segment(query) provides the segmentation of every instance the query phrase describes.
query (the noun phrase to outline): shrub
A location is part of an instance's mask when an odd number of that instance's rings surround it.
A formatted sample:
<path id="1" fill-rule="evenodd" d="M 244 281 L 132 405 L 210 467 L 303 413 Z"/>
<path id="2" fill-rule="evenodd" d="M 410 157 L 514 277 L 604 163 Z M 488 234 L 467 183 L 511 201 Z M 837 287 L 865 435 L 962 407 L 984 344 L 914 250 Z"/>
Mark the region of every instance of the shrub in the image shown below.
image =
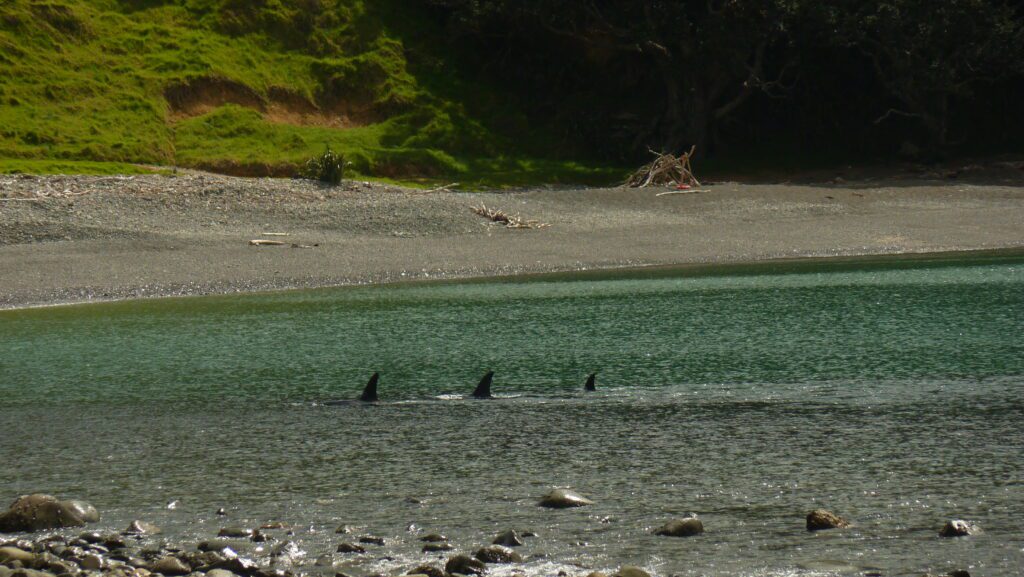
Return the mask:
<path id="1" fill-rule="evenodd" d="M 325 152 L 308 160 L 305 164 L 301 174 L 302 177 L 307 179 L 316 180 L 333 185 L 338 185 L 342 181 L 344 173 L 345 162 L 343 154 L 332 151 L 328 145 Z"/>

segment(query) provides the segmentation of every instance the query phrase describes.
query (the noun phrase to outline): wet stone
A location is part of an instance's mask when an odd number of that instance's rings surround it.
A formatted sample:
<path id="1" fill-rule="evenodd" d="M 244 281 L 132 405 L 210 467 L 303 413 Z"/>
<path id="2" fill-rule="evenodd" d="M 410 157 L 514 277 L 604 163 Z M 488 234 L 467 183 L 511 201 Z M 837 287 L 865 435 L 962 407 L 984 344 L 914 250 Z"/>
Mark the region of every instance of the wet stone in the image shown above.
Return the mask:
<path id="1" fill-rule="evenodd" d="M 81 561 L 80 565 L 84 570 L 97 571 L 102 570 L 106 565 L 104 559 L 98 555 L 86 555 Z"/>
<path id="2" fill-rule="evenodd" d="M 218 533 L 217 537 L 240 538 L 248 538 L 252 536 L 254 530 L 240 527 L 224 527 Z"/>
<path id="3" fill-rule="evenodd" d="M 454 556 L 449 559 L 445 566 L 446 572 L 467 575 L 483 575 L 486 571 L 486 567 L 484 563 L 478 560 L 463 554 Z"/>
<path id="4" fill-rule="evenodd" d="M 376 545 L 381 546 L 385 545 L 385 539 L 380 537 L 372 536 L 363 536 L 358 539 L 360 543 L 368 544 L 372 544 Z"/>
<path id="5" fill-rule="evenodd" d="M 554 489 L 543 497 L 538 504 L 542 507 L 559 509 L 585 506 L 595 504 L 592 500 L 586 498 L 575 492 L 563 489 Z"/>
<path id="6" fill-rule="evenodd" d="M 477 559 L 486 563 L 521 563 L 523 560 L 522 556 L 511 548 L 500 545 L 490 545 L 477 550 L 474 555 Z"/>
<path id="7" fill-rule="evenodd" d="M 223 569 L 212 569 L 206 573 L 206 577 L 238 577 L 230 571 Z"/>
<path id="8" fill-rule="evenodd" d="M 514 529 L 509 529 L 496 536 L 492 543 L 496 545 L 500 545 L 510 547 L 522 546 L 524 543 L 518 534 Z"/>
<path id="9" fill-rule="evenodd" d="M 954 519 L 947 522 L 942 528 L 939 533 L 939 537 L 959 537 L 976 535 L 982 532 L 981 528 L 976 524 L 963 520 Z"/>
<path id="10" fill-rule="evenodd" d="M 822 509 L 817 509 L 808 513 L 806 520 L 806 527 L 808 531 L 814 531 L 849 527 L 850 523 L 845 519 L 829 511 Z"/>
<path id="11" fill-rule="evenodd" d="M 35 555 L 32 553 L 13 546 L 8 546 L 4 547 L 0 547 L 0 563 L 8 563 L 14 561 L 19 561 L 26 564 L 31 562 L 35 559 Z"/>
<path id="12" fill-rule="evenodd" d="M 191 568 L 182 561 L 174 557 L 167 556 L 162 558 L 150 565 L 149 570 L 156 573 L 160 573 L 164 575 L 186 575 L 191 573 Z"/>
<path id="13" fill-rule="evenodd" d="M 409 571 L 407 575 L 424 575 L 428 577 L 446 577 L 445 571 L 435 566 L 427 565 L 420 565 Z"/>
<path id="14" fill-rule="evenodd" d="M 340 553 L 365 553 L 366 549 L 361 546 L 349 543 L 342 543 L 337 546 L 336 551 Z"/>
<path id="15" fill-rule="evenodd" d="M 335 531 L 336 534 L 351 534 L 354 530 L 352 526 L 346 525 L 340 525 Z"/>
<path id="16" fill-rule="evenodd" d="M 124 532 L 125 534 L 134 535 L 153 535 L 161 533 L 162 531 L 158 526 L 141 520 L 135 520 L 128 526 Z"/>
<path id="17" fill-rule="evenodd" d="M 682 519 L 670 521 L 655 531 L 655 534 L 660 536 L 683 537 L 688 537 L 698 535 L 704 532 L 704 528 L 701 520 L 695 515 L 691 515 Z"/>
<path id="18" fill-rule="evenodd" d="M 428 553 L 449 551 L 455 548 L 450 543 L 444 542 L 433 542 L 431 543 L 426 543 L 422 548 L 422 552 Z"/>
<path id="19" fill-rule="evenodd" d="M 433 533 L 422 536 L 419 540 L 423 542 L 438 542 L 447 541 L 447 537 L 443 535 L 436 533 Z"/>

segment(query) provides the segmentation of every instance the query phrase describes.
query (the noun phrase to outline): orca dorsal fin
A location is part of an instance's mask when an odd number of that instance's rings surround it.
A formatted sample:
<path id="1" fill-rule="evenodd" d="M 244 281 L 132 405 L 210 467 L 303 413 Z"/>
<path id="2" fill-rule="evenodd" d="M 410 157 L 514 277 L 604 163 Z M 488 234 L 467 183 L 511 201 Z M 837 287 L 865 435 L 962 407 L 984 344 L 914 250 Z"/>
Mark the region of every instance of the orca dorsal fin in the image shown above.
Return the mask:
<path id="1" fill-rule="evenodd" d="M 596 373 L 591 373 L 587 379 L 584 387 L 585 391 L 596 391 L 596 387 L 595 383 L 596 379 Z"/>
<path id="2" fill-rule="evenodd" d="M 491 386 L 493 379 L 494 371 L 488 371 L 483 377 L 472 394 L 473 398 L 484 399 L 492 398 L 491 391 Z"/>
<path id="3" fill-rule="evenodd" d="M 359 399 L 360 401 L 367 402 L 378 402 L 377 386 L 379 379 L 379 372 L 374 372 L 367 383 Z"/>

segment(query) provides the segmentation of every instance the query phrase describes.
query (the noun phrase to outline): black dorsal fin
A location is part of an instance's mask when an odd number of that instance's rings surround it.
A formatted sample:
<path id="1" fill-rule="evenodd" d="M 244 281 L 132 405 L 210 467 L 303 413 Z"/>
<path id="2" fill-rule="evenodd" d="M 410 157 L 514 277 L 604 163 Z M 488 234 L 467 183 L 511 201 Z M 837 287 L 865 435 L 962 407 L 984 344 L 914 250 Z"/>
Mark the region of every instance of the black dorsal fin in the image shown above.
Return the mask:
<path id="1" fill-rule="evenodd" d="M 472 394 L 473 398 L 484 399 L 492 398 L 491 391 L 491 386 L 493 379 L 494 371 L 488 371 L 483 377 Z"/>
<path id="2" fill-rule="evenodd" d="M 359 400 L 365 402 L 378 402 L 377 386 L 379 379 L 379 373 L 375 372 L 368 381 Z"/>
<path id="3" fill-rule="evenodd" d="M 585 384 L 585 391 L 596 391 L 596 387 L 595 383 L 596 379 L 596 373 L 591 373 L 588 377 Z"/>

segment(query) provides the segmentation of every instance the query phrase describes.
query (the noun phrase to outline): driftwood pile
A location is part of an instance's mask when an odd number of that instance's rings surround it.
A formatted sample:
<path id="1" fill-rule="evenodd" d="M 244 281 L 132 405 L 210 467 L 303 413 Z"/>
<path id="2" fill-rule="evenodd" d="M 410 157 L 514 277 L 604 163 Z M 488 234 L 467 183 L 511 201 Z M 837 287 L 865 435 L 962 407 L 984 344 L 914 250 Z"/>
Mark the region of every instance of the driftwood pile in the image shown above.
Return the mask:
<path id="1" fill-rule="evenodd" d="M 535 220 L 524 220 L 518 215 L 512 215 L 500 210 L 491 209 L 482 204 L 479 206 L 471 206 L 470 209 L 475 213 L 494 222 L 503 224 L 508 228 L 522 229 L 543 228 L 550 226 L 548 223 L 541 223 Z"/>
<path id="2" fill-rule="evenodd" d="M 678 157 L 672 154 L 658 153 L 651 151 L 656 157 L 654 161 L 642 167 L 629 177 L 626 184 L 631 187 L 644 187 L 684 186 L 700 187 L 700 183 L 694 175 L 691 162 L 696 147 L 694 146 L 687 152 Z"/>

